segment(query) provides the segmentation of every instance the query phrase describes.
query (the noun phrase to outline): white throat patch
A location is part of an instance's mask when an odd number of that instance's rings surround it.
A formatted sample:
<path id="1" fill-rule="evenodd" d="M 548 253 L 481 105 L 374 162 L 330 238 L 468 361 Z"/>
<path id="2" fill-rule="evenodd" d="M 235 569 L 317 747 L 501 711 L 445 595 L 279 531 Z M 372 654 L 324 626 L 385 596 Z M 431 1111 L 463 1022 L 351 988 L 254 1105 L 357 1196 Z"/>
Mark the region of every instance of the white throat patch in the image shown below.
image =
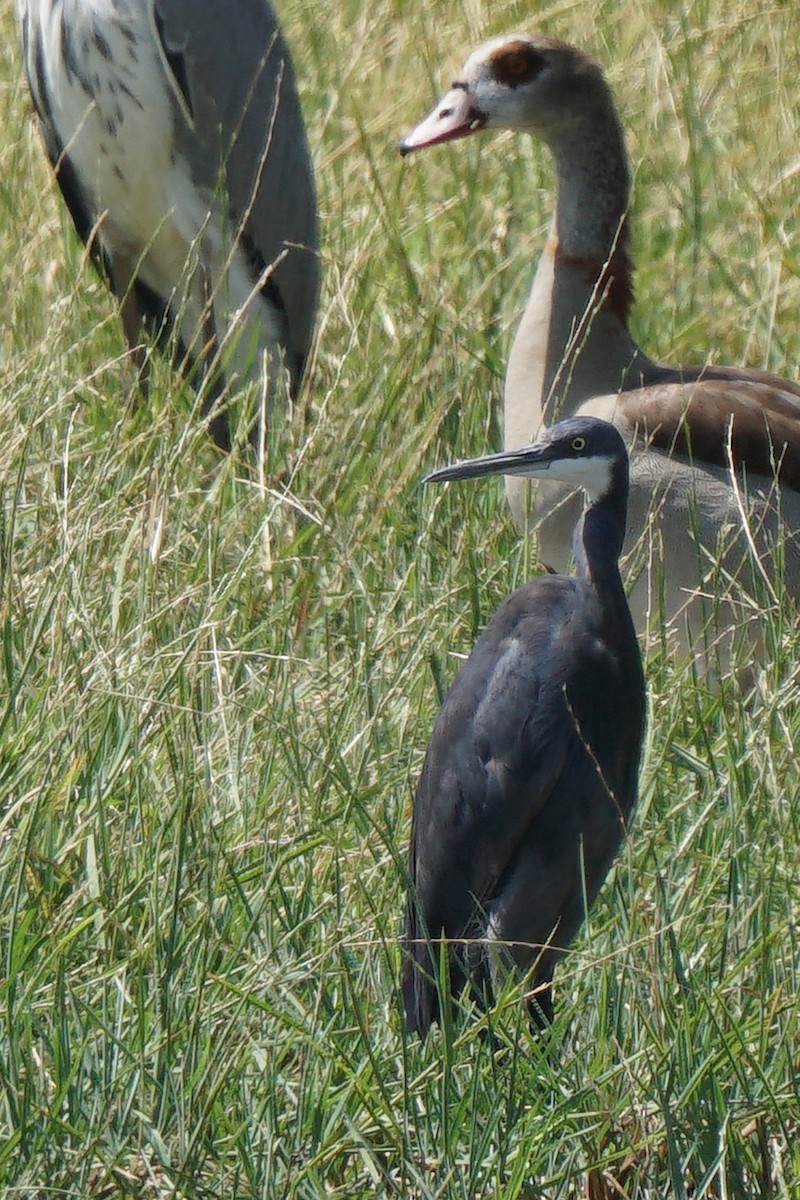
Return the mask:
<path id="1" fill-rule="evenodd" d="M 543 471 L 539 477 L 577 484 L 583 488 L 592 501 L 596 501 L 611 488 L 611 459 L 599 456 L 591 456 L 582 458 L 557 460 L 551 463 L 549 470 Z"/>

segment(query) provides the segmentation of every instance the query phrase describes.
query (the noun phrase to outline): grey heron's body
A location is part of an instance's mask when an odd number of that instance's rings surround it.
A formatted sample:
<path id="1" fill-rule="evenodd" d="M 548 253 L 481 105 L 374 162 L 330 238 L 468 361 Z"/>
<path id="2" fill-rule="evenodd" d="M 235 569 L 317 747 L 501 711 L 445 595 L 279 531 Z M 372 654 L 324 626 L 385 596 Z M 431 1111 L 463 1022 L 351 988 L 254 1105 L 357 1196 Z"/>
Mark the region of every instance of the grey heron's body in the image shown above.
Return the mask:
<path id="1" fill-rule="evenodd" d="M 431 113 L 400 142 L 403 153 L 495 128 L 529 132 L 551 151 L 556 177 L 556 201 L 550 232 L 536 269 L 532 289 L 509 354 L 504 403 L 504 443 L 508 449 L 527 443 L 541 427 L 579 412 L 605 418 L 620 428 L 631 450 L 631 479 L 626 547 L 634 618 L 641 632 L 664 617 L 677 642 L 691 653 L 718 635 L 723 658 L 749 617 L 750 640 L 757 650 L 761 628 L 759 607 L 748 600 L 755 580 L 782 578 L 790 595 L 800 600 L 800 384 L 764 372 L 743 368 L 670 366 L 654 361 L 636 344 L 628 324 L 633 295 L 633 266 L 630 254 L 630 171 L 622 127 L 611 90 L 599 66 L 576 48 L 539 33 L 495 38 L 470 53 L 455 83 Z M 531 506 L 527 482 L 509 479 L 506 492 L 517 524 L 537 526 L 543 559 L 563 569 L 569 560 L 570 537 L 580 502 L 562 487 L 538 486 Z"/>
<path id="2" fill-rule="evenodd" d="M 317 213 L 313 173 L 289 55 L 268 0 L 17 0 L 26 68 L 48 155 L 81 239 L 92 243 L 120 300 L 126 336 L 136 346 L 144 320 L 164 342 L 174 329 L 189 365 L 218 354 L 219 380 L 255 378 L 266 366 L 271 393 L 297 389 L 311 342 L 319 288 Z M 227 437 L 226 422 L 217 420 L 214 433 L 222 443 Z"/>
<path id="3" fill-rule="evenodd" d="M 447 938 L 452 995 L 457 995 L 468 980 L 481 1000 L 505 965 L 513 964 L 529 981 L 542 1014 L 551 1016 L 550 983 L 557 958 L 573 939 L 619 848 L 635 801 L 645 714 L 644 682 L 640 654 L 617 563 L 624 534 L 629 469 L 623 441 L 611 425 L 590 418 L 573 418 L 549 429 L 534 447 L 478 459 L 433 473 L 436 481 L 498 472 L 573 480 L 592 492 L 575 531 L 576 575 L 539 577 L 516 590 L 498 609 L 454 682 L 437 717 L 416 794 L 410 852 L 410 893 L 405 934 L 404 997 L 408 1028 L 424 1035 L 439 1015 L 438 939 Z"/>

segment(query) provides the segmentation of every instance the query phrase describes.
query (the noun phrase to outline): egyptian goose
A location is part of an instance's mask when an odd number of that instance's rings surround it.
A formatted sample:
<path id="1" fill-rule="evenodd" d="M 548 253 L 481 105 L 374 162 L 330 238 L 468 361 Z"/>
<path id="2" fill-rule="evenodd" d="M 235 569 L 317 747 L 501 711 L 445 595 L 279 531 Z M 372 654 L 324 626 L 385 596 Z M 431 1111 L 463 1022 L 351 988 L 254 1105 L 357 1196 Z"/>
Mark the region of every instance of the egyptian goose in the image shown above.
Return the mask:
<path id="1" fill-rule="evenodd" d="M 204 389 L 209 409 L 227 381 L 259 378 L 266 369 L 271 396 L 297 390 L 312 339 L 319 289 L 317 208 L 312 166 L 289 53 L 267 0 L 52 0 L 17 0 L 26 70 L 48 157 L 80 238 L 89 245 L 120 302 L 124 333 L 142 364 L 141 332 L 144 323 L 163 345 L 175 329 L 178 357 L 198 385 L 213 367 Z M 229 445 L 227 418 L 211 414 L 210 431 L 220 446 Z"/>
<path id="2" fill-rule="evenodd" d="M 800 587 L 800 385 L 760 371 L 743 368 L 674 368 L 653 361 L 637 346 L 627 327 L 633 292 L 629 218 L 630 174 L 623 134 L 612 93 L 600 67 L 580 50 L 545 35 L 499 37 L 471 53 L 457 81 L 427 118 L 401 141 L 402 153 L 472 135 L 483 129 L 509 129 L 534 134 L 551 149 L 557 178 L 556 205 L 549 236 L 536 271 L 532 291 L 511 349 L 505 385 L 504 443 L 511 450 L 531 441 L 542 425 L 579 413 L 612 420 L 633 449 L 627 538 L 628 576 L 637 579 L 630 598 L 637 628 L 642 632 L 653 618 L 664 615 L 690 650 L 704 622 L 705 598 L 714 591 L 715 629 L 733 629 L 744 619 L 741 606 L 717 608 L 722 575 L 750 588 L 754 573 L 768 579 L 774 567 L 768 552 L 777 543 L 784 545 L 785 586 L 797 600 Z M 568 559 L 577 500 L 564 501 L 563 488 L 539 484 L 533 514 L 539 523 L 541 558 L 562 570 Z M 529 518 L 526 480 L 508 479 L 507 492 L 514 517 L 520 526 Z M 742 518 L 745 511 L 761 562 L 756 564 Z"/>

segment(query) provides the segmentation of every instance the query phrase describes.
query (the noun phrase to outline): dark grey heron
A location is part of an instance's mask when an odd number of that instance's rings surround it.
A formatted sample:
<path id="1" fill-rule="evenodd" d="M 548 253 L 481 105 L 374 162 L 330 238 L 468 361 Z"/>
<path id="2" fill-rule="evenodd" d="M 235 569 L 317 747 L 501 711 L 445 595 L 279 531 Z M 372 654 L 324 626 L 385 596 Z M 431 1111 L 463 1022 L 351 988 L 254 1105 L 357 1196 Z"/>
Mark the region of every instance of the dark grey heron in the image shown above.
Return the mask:
<path id="1" fill-rule="evenodd" d="M 580 412 L 613 421 L 632 447 L 627 552 L 641 545 L 637 564 L 643 564 L 629 596 L 638 630 L 665 615 L 677 639 L 694 658 L 710 592 L 719 597 L 726 579 L 734 583 L 732 603 L 718 606 L 714 623 L 726 640 L 743 625 L 740 584 L 749 592 L 754 577 L 780 575 L 793 598 L 800 601 L 800 383 L 748 368 L 672 366 L 653 361 L 637 344 L 628 327 L 633 295 L 633 265 L 630 253 L 631 179 L 623 132 L 612 93 L 599 65 L 578 49 L 540 33 L 499 36 L 471 52 L 455 82 L 431 112 L 399 145 L 404 154 L 496 128 L 532 134 L 550 149 L 556 173 L 555 211 L 528 302 L 510 352 L 505 384 L 504 443 L 507 449 L 532 441 L 541 427 Z M 564 489 L 539 485 L 534 503 L 542 556 L 563 570 L 580 501 L 564 503 Z M 507 480 L 507 493 L 517 525 L 526 524 L 529 488 L 523 479 Z M 760 613 L 755 611 L 753 641 L 758 646 L 761 629 Z"/>
<path id="2" fill-rule="evenodd" d="M 47 153 L 79 236 L 90 246 L 121 305 L 124 333 L 143 367 L 142 324 L 165 346 L 174 331 L 176 356 L 198 386 L 203 382 L 208 411 L 228 382 L 265 377 L 270 397 L 297 391 L 311 343 L 319 290 L 317 206 L 312 166 L 290 56 L 268 0 L 17 0 L 26 70 Z M 210 428 L 216 442 L 226 448 L 231 444 L 225 411 L 211 415 Z"/>
<path id="3" fill-rule="evenodd" d="M 433 730 L 416 794 L 411 837 L 403 987 L 407 1028 L 424 1036 L 440 1012 L 439 969 L 441 941 L 446 938 L 451 994 L 456 997 L 468 982 L 477 1000 L 488 1000 L 509 967 L 521 973 L 532 989 L 531 1011 L 535 1020 L 552 1019 L 551 982 L 556 962 L 574 938 L 609 869 L 625 834 L 635 801 L 645 717 L 645 692 L 641 658 L 617 563 L 625 533 L 629 456 L 616 428 L 595 418 L 573 417 L 548 429 L 533 446 L 470 460 L 433 472 L 426 483 L 496 474 L 558 479 L 582 486 L 587 502 L 574 533 L 575 576 L 544 575 L 520 587 L 498 608 L 448 692 Z"/>

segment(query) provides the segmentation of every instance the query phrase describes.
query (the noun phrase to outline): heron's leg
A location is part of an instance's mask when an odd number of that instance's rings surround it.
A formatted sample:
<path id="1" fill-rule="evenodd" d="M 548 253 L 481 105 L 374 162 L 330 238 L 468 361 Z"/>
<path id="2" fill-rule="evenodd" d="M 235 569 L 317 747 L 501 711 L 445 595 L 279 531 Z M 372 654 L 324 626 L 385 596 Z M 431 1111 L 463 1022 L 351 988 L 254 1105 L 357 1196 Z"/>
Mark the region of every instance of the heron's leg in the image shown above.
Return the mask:
<path id="1" fill-rule="evenodd" d="M 149 359 L 146 346 L 142 338 L 143 332 L 142 317 L 135 290 L 135 274 L 131 260 L 124 255 L 114 253 L 111 266 L 113 291 L 119 301 L 121 321 L 125 338 L 130 348 L 132 360 L 136 371 L 136 380 L 139 393 L 146 399 L 149 391 Z"/>
<path id="2" fill-rule="evenodd" d="M 490 951 L 489 971 L 495 990 L 499 993 L 510 969 L 526 980 L 527 1004 L 532 1025 L 539 1029 L 546 1029 L 553 1021 L 554 1015 L 551 983 L 558 954 L 551 949 L 536 948 L 532 954 L 529 944 L 514 944 L 509 930 L 504 930 L 503 937 L 511 942 Z"/>
<path id="3" fill-rule="evenodd" d="M 498 993 L 510 971 L 525 982 L 529 991 L 528 1005 L 533 1025 L 545 1029 L 553 1020 L 551 983 L 557 961 L 565 953 L 558 934 L 564 929 L 559 910 L 560 880 L 548 877 L 547 867 L 534 854 L 531 859 L 523 855 L 515 870 L 507 881 L 503 894 L 493 906 L 487 929 L 488 938 L 497 944 L 489 950 L 489 967 L 495 988 Z"/>
<path id="4" fill-rule="evenodd" d="M 203 413 L 208 419 L 208 428 L 215 445 L 227 453 L 231 450 L 230 428 L 227 411 L 214 411 L 224 391 L 222 384 L 218 361 L 219 347 L 214 314 L 213 295 L 208 273 L 202 263 L 198 269 L 202 294 L 202 338 L 203 344 L 200 358 L 203 364 L 204 383 Z"/>
<path id="5" fill-rule="evenodd" d="M 537 984 L 543 990 L 536 990 L 535 994 L 528 999 L 528 1006 L 531 1022 L 537 1029 L 545 1029 L 554 1022 L 554 1013 L 552 995 L 552 987 L 548 981 L 547 987 Z"/>

